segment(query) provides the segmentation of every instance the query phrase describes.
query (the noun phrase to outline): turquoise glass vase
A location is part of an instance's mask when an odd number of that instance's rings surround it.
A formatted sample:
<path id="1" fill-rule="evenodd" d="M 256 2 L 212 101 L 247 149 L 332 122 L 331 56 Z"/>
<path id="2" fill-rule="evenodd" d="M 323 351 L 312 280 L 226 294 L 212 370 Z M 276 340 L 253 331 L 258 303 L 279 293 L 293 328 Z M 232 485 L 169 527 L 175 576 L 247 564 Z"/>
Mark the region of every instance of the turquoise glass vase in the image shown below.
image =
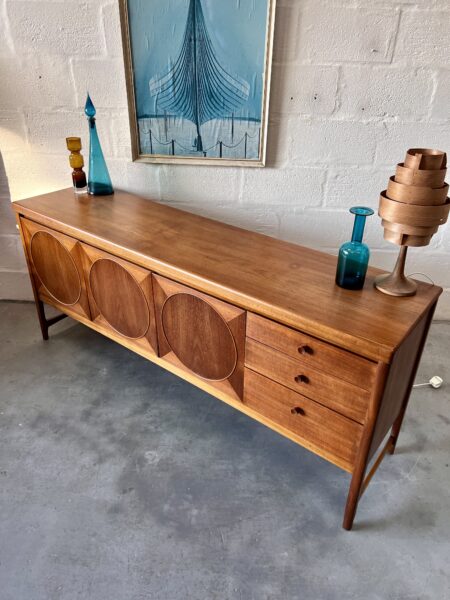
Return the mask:
<path id="1" fill-rule="evenodd" d="M 370 255 L 370 251 L 367 245 L 362 242 L 366 218 L 374 214 L 372 209 L 358 206 L 350 208 L 350 213 L 355 215 L 352 237 L 351 241 L 345 243 L 341 246 L 339 251 L 336 275 L 336 284 L 341 287 L 352 290 L 357 290 L 362 289 L 365 279 Z"/>
<path id="2" fill-rule="evenodd" d="M 88 187 L 88 192 L 93 195 L 109 195 L 114 193 L 114 191 L 99 139 L 96 126 L 95 119 L 96 110 L 88 93 L 85 106 L 85 113 L 88 118 L 90 139 L 89 162 Z"/>

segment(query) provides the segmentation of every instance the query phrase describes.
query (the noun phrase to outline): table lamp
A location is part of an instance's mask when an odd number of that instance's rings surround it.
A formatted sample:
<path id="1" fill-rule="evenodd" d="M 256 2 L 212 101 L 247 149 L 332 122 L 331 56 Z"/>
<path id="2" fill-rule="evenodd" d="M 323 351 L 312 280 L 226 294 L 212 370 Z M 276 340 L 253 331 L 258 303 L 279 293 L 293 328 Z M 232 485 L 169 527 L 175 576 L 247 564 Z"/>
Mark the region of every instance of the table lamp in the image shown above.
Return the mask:
<path id="1" fill-rule="evenodd" d="M 404 270 L 408 246 L 420 247 L 428 245 L 440 226 L 447 221 L 450 208 L 450 200 L 447 196 L 449 187 L 445 182 L 446 168 L 446 154 L 442 151 L 431 149 L 414 148 L 407 151 L 405 161 L 397 165 L 395 176 L 390 178 L 387 189 L 381 193 L 378 213 L 382 220 L 385 239 L 400 246 L 400 251 L 394 270 L 388 275 L 383 274 L 376 278 L 374 284 L 379 291 L 394 296 L 411 296 L 416 293 L 417 285 L 413 280 L 405 276 Z"/>

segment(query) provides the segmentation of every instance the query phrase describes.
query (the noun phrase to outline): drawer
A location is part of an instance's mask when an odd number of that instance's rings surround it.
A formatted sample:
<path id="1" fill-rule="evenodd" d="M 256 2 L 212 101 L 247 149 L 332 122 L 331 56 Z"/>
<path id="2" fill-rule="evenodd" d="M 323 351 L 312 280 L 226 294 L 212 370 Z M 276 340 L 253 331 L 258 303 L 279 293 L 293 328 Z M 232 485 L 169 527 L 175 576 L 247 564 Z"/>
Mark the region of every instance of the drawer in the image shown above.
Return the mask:
<path id="1" fill-rule="evenodd" d="M 362 426 L 355 422 L 301 395 L 246 368 L 244 382 L 244 404 L 256 411 L 273 423 L 295 434 L 301 444 L 345 469 L 351 472 L 353 467 L 362 432 Z"/>
<path id="2" fill-rule="evenodd" d="M 247 336 L 284 353 L 296 359 L 301 359 L 303 363 L 308 364 L 312 367 L 354 384 L 367 390 L 371 390 L 375 375 L 376 364 L 350 352 L 338 348 L 315 338 L 252 313 L 248 313 L 247 322 Z"/>
<path id="3" fill-rule="evenodd" d="M 318 370 L 314 369 L 306 362 L 294 359 L 289 356 L 253 340 L 247 337 L 246 346 L 246 356 L 245 363 L 247 367 L 269 378 L 290 388 L 294 391 L 315 400 L 340 413 L 361 423 L 365 422 L 369 398 L 369 392 L 343 380 L 338 379 Z"/>

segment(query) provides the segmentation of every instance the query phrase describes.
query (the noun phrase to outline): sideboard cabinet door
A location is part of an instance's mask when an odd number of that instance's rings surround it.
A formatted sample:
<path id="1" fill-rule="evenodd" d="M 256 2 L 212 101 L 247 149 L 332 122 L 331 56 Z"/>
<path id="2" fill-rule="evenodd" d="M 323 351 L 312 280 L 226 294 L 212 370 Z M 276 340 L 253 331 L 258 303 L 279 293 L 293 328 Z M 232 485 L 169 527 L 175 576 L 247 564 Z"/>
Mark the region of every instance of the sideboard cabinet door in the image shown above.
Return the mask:
<path id="1" fill-rule="evenodd" d="M 246 314 L 244 310 L 160 276 L 153 275 L 159 351 L 160 356 L 180 368 L 206 381 L 234 399 L 242 400 L 243 394 L 244 357 Z"/>
<path id="2" fill-rule="evenodd" d="M 129 347 L 144 350 L 153 354 L 157 354 L 157 343 L 153 301 L 151 272 L 145 269 L 93 247 L 83 244 L 83 252 L 90 308 L 93 322 L 111 337 Z"/>
<path id="3" fill-rule="evenodd" d="M 77 240 L 33 222 L 27 219 L 21 218 L 20 222 L 26 250 L 32 275 L 37 293 L 41 300 L 69 314 L 74 313 L 90 320 L 90 313 L 81 255 L 81 245 Z"/>

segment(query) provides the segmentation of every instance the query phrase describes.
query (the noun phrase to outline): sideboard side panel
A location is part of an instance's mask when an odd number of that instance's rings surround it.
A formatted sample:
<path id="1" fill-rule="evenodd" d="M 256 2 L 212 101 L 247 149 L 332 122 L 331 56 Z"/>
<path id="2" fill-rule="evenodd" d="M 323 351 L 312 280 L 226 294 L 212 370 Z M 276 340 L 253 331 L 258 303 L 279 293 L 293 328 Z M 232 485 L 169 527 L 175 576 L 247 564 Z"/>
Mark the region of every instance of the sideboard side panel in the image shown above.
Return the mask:
<path id="1" fill-rule="evenodd" d="M 369 460 L 373 456 L 397 418 L 407 404 L 428 332 L 434 310 L 433 305 L 422 317 L 414 328 L 406 338 L 395 354 L 390 370 L 377 419 L 369 455 Z"/>

